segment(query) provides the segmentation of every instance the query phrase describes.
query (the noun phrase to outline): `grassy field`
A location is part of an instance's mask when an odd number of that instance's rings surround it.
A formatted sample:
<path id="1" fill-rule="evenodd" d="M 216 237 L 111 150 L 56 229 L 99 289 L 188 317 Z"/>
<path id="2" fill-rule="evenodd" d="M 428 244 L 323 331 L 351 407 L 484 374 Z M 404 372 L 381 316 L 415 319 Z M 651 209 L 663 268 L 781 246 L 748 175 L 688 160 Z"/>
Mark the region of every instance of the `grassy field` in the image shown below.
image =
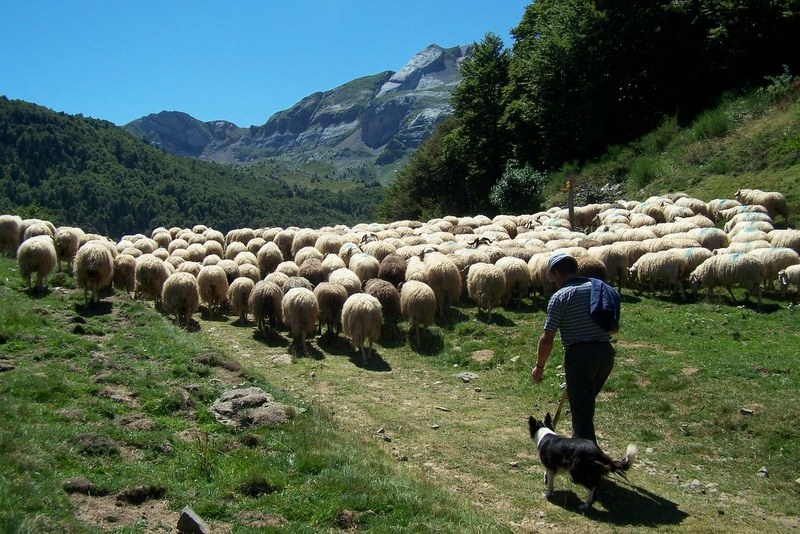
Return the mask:
<path id="1" fill-rule="evenodd" d="M 315 338 L 307 355 L 290 364 L 285 333 L 264 339 L 230 317 L 216 321 L 199 320 L 199 331 L 185 333 L 156 311 L 121 294 L 106 297 L 99 305 L 86 307 L 68 275 L 53 275 L 46 295 L 31 295 L 23 286 L 12 260 L 0 258 L 0 456 L 0 532 L 168 532 L 175 527 L 180 510 L 188 504 L 218 532 L 433 532 L 643 532 L 655 529 L 679 532 L 791 532 L 800 528 L 797 506 L 800 489 L 800 432 L 796 423 L 800 399 L 798 315 L 789 300 L 766 298 L 764 314 L 756 312 L 753 303 L 677 301 L 625 293 L 616 365 L 598 406 L 599 444 L 617 458 L 631 441 L 639 446 L 640 460 L 629 473 L 629 482 L 613 479 L 602 484 L 594 510 L 584 516 L 576 509 L 585 491 L 558 476 L 555 499 L 544 500 L 542 470 L 526 428 L 527 415 L 554 411 L 563 380 L 561 351 L 557 346 L 542 384 L 534 387 L 528 375 L 543 316 L 543 299 L 528 300 L 520 311 L 502 310 L 488 323 L 466 302 L 425 333 L 420 346 L 386 335 L 366 367 L 343 338 L 331 343 Z M 224 390 L 254 384 L 300 410 L 283 426 L 235 430 L 217 423 L 208 409 Z M 457 374 L 465 371 L 477 375 L 467 382 Z M 558 426 L 569 429 L 569 412 Z"/>

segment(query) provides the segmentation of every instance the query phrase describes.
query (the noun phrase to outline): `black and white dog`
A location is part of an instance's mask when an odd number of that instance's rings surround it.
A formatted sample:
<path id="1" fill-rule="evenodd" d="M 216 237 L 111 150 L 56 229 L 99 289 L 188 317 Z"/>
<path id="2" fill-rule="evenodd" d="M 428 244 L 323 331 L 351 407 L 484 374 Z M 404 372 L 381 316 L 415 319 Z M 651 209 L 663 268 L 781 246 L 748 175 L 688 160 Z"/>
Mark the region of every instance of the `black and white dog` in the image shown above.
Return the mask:
<path id="1" fill-rule="evenodd" d="M 626 479 L 625 472 L 635 461 L 638 449 L 634 444 L 628 445 L 625 458 L 615 462 L 597 446 L 593 441 L 579 438 L 564 438 L 553 431 L 551 415 L 547 413 L 543 422 L 529 416 L 529 429 L 531 438 L 536 443 L 540 460 L 545 468 L 545 481 L 547 489 L 543 496 L 550 498 L 553 493 L 553 483 L 555 475 L 560 472 L 569 472 L 573 482 L 585 486 L 588 490 L 585 501 L 581 506 L 581 510 L 588 511 L 591 507 L 599 480 L 610 473 L 614 473 Z"/>

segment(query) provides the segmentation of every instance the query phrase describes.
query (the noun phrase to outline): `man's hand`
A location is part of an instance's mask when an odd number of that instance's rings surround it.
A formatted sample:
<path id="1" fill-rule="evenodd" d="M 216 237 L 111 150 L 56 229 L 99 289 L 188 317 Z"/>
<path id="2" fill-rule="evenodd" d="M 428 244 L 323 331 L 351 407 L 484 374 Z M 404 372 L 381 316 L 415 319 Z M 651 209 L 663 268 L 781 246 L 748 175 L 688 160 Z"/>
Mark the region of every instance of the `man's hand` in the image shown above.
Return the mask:
<path id="1" fill-rule="evenodd" d="M 542 380 L 544 368 L 543 367 L 539 367 L 537 366 L 532 369 L 531 373 L 531 377 L 534 383 L 540 383 Z"/>

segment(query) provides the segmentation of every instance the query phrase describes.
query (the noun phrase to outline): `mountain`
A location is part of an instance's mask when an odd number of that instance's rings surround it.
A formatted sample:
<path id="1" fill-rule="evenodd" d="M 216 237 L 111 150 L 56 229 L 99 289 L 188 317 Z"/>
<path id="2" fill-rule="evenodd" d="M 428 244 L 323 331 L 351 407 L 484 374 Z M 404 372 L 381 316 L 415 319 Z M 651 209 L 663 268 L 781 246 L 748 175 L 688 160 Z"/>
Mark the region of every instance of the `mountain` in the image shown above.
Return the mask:
<path id="1" fill-rule="evenodd" d="M 171 153 L 223 163 L 248 163 L 271 157 L 278 157 L 300 162 L 329 161 L 339 166 L 353 166 L 371 162 L 381 166 L 389 165 L 408 156 L 430 134 L 437 123 L 453 112 L 449 102 L 451 90 L 460 82 L 459 64 L 471 50 L 471 44 L 446 49 L 433 44 L 418 53 L 398 72 L 387 71 L 353 80 L 332 90 L 317 92 L 307 96 L 290 108 L 276 113 L 263 125 L 241 128 L 228 121 L 202 122 L 182 112 L 164 111 L 138 119 L 124 126 L 129 133 Z"/>

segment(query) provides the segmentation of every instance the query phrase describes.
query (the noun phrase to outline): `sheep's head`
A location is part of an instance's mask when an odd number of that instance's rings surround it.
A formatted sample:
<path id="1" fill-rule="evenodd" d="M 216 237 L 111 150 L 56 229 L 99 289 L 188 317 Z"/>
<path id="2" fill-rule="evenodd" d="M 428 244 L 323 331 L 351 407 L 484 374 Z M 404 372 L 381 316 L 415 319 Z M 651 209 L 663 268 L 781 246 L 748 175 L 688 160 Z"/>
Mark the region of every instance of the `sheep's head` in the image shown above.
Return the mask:
<path id="1" fill-rule="evenodd" d="M 777 279 L 779 287 L 780 287 L 781 291 L 785 291 L 788 289 L 789 281 L 788 276 L 785 269 L 779 271 Z"/>

